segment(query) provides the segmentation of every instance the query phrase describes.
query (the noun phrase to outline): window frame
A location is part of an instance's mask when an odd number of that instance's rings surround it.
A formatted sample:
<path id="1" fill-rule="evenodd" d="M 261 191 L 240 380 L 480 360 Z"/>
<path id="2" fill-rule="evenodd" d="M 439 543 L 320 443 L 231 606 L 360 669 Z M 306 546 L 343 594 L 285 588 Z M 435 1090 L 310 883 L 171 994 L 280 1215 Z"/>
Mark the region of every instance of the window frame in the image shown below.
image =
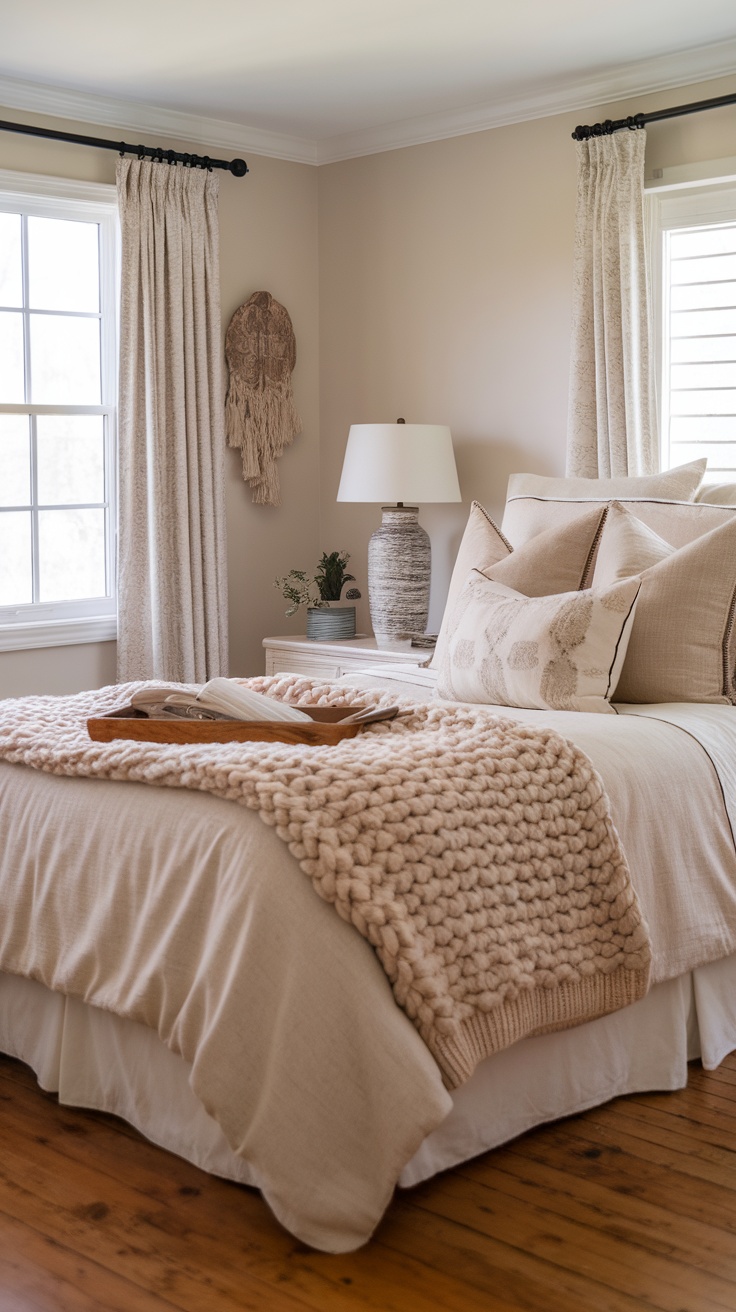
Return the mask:
<path id="1" fill-rule="evenodd" d="M 39 217 L 96 222 L 100 229 L 100 361 L 101 404 L 91 406 L 0 403 L 0 414 L 52 415 L 103 415 L 105 452 L 106 558 L 106 597 L 56 602 L 36 602 L 0 607 L 0 651 L 16 650 L 113 640 L 117 638 L 117 450 L 119 231 L 116 186 L 0 170 L 0 211 Z"/>
<path id="2" fill-rule="evenodd" d="M 647 184 L 645 210 L 648 227 L 649 267 L 652 313 L 652 353 L 656 410 L 658 419 L 660 468 L 665 470 L 674 466 L 669 457 L 669 390 L 665 388 L 665 378 L 669 376 L 669 298 L 664 275 L 665 238 L 668 232 L 697 227 L 736 222 L 736 159 L 714 161 L 712 167 L 718 167 L 718 176 L 702 177 L 705 166 L 691 169 L 686 167 L 662 170 L 663 175 L 672 174 L 671 181 L 665 177 Z M 731 470 L 726 468 L 718 481 L 730 481 Z M 732 479 L 736 483 L 736 468 Z"/>

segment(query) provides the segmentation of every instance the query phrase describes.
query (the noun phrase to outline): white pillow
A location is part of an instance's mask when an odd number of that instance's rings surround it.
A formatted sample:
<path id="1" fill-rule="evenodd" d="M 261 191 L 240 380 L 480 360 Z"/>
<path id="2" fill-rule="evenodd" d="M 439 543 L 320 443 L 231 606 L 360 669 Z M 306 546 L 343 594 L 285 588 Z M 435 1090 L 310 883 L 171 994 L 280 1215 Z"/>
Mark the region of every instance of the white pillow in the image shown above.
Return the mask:
<path id="1" fill-rule="evenodd" d="M 543 499 L 586 500 L 599 500 L 647 498 L 666 498 L 672 500 L 692 500 L 702 481 L 708 461 L 704 458 L 654 475 L 590 479 L 578 477 L 551 477 L 525 473 L 511 474 L 507 490 L 507 501 L 520 497 L 538 497 Z"/>
<path id="2" fill-rule="evenodd" d="M 641 580 L 630 578 L 607 588 L 529 598 L 473 570 L 456 605 L 439 673 L 437 690 L 440 697 L 477 703 L 533 708 L 615 713 L 610 701 L 622 669 L 631 632 Z"/>

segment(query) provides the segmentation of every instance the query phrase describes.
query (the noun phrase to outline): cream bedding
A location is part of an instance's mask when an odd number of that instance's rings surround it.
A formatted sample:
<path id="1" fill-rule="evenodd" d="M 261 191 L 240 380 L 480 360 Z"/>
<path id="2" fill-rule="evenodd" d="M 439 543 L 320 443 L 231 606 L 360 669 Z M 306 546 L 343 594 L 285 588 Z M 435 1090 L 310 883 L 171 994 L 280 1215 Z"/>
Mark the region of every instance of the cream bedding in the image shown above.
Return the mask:
<path id="1" fill-rule="evenodd" d="M 255 816 L 216 798 L 128 783 L 52 778 L 20 766 L 0 766 L 0 857 L 4 870 L 31 875 L 35 883 L 35 907 L 27 938 L 54 920 L 58 873 L 72 861 L 82 873 L 99 915 L 115 926 L 120 900 L 131 886 L 129 871 L 145 872 L 152 914 L 169 920 L 149 977 L 125 997 L 125 1013 L 160 1031 L 174 1053 L 186 1047 L 187 1013 L 171 1018 L 170 982 L 176 982 L 180 901 L 187 893 L 191 864 L 204 868 L 218 896 L 196 908 L 202 925 L 196 1003 L 209 1016 L 208 965 L 215 951 L 232 960 L 244 951 L 252 968 L 233 990 L 231 1005 L 232 1060 L 241 1102 L 236 1109 L 218 1106 L 217 1069 L 204 1060 L 191 1069 L 192 1087 L 207 1111 L 214 1111 L 232 1148 L 247 1160 L 271 1207 L 287 1227 L 308 1243 L 337 1252 L 355 1247 L 370 1235 L 404 1166 L 452 1107 L 430 1055 L 393 1000 L 385 977 L 368 945 L 322 903 L 276 836 Z M 736 934 L 736 856 L 716 770 L 689 730 L 640 716 L 590 717 L 566 713 L 514 712 L 525 723 L 549 724 L 575 740 L 591 757 L 603 778 L 652 937 L 655 978 L 665 980 L 734 951 Z M 92 981 L 102 977 L 102 964 L 81 933 L 78 947 Z M 236 923 L 228 911 L 248 869 L 247 914 Z M 718 708 L 733 744 L 735 712 Z M 91 987 L 85 999 L 103 1007 L 111 1001 Z"/>
<path id="2" fill-rule="evenodd" d="M 140 691 L 137 684 L 63 698 L 27 698 L 0 706 L 0 758 L 57 775 L 134 782 L 206 792 L 253 810 L 275 831 L 319 894 L 373 946 L 401 1007 L 438 1063 L 448 1089 L 464 1083 L 482 1058 L 528 1035 L 569 1027 L 630 1004 L 647 992 L 651 959 L 648 937 L 601 783 L 585 753 L 543 726 L 523 725 L 456 702 L 404 703 L 401 716 L 369 727 L 361 736 L 330 747 L 283 743 L 164 744 L 142 741 L 91 742 L 86 717 L 102 715 Z M 99 991 L 110 1010 L 131 1015 L 130 993 L 136 992 L 139 1016 L 166 1040 L 177 1030 L 185 1059 L 220 1071 L 221 1102 L 232 1110 L 239 1096 L 230 1079 L 229 1011 L 248 964 L 247 944 L 233 944 L 227 956 L 217 950 L 219 902 L 215 902 L 204 946 L 198 915 L 212 893 L 201 866 L 192 866 L 177 905 L 177 971 L 169 973 L 166 1007 L 157 997 L 161 935 L 168 933 L 168 899 L 148 906 L 149 885 L 130 870 L 126 897 L 116 899 L 117 935 L 92 968 L 86 957 L 87 940 L 107 942 L 111 928 L 95 892 L 71 865 L 54 876 L 54 899 L 43 912 L 50 943 L 26 933 L 36 911 L 30 885 L 22 880 L 0 888 L 11 908 L 0 936 L 0 966 L 76 996 Z M 340 686 L 291 675 L 253 681 L 300 704 L 338 703 L 350 695 Z M 229 923 L 242 922 L 245 883 L 232 888 L 226 910 Z M 211 1013 L 206 1014 L 195 974 L 206 951 Z"/>

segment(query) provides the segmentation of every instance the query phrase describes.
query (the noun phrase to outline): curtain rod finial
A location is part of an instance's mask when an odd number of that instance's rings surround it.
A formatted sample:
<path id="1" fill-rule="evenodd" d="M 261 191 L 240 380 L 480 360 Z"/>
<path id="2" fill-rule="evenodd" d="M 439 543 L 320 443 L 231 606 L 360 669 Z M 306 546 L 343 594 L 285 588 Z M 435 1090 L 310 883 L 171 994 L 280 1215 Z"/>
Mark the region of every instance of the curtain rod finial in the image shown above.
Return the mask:
<path id="1" fill-rule="evenodd" d="M 232 174 L 236 177 L 242 177 L 249 172 L 248 167 L 245 161 L 239 158 L 231 161 L 229 167 Z"/>

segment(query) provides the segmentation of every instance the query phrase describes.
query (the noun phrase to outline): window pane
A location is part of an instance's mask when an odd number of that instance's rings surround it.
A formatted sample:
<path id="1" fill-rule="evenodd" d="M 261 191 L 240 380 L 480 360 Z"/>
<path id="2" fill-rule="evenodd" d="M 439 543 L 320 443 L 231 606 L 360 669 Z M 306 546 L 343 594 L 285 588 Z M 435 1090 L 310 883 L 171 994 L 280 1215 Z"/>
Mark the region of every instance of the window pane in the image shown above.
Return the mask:
<path id="1" fill-rule="evenodd" d="M 736 418 L 727 415 L 707 416 L 698 415 L 690 416 L 673 417 L 670 422 L 670 437 L 672 442 L 677 442 L 720 440 L 732 440 L 736 438 Z M 673 465 L 679 463 L 673 460 Z"/>
<path id="2" fill-rule="evenodd" d="M 20 512 L 13 511 L 0 513 L 0 606 L 29 604 L 33 601 L 32 592 L 31 521 L 30 512 Z"/>
<path id="3" fill-rule="evenodd" d="M 736 307 L 736 283 L 731 281 L 721 281 L 714 283 L 710 282 L 687 284 L 672 287 L 671 294 L 671 307 L 673 311 L 714 307 Z"/>
<path id="4" fill-rule="evenodd" d="M 712 338 L 683 337 L 672 341 L 670 354 L 672 363 L 710 361 L 736 361 L 736 336 L 723 336 Z"/>
<path id="5" fill-rule="evenodd" d="M 670 372 L 671 385 L 673 389 L 691 388 L 695 387 L 704 388 L 716 388 L 727 387 L 736 388 L 736 359 L 733 362 L 673 365 Z"/>
<path id="6" fill-rule="evenodd" d="M 736 309 L 717 309 L 713 310 L 695 310 L 671 314 L 671 332 L 673 337 L 686 336 L 701 336 L 711 334 L 736 334 Z"/>
<path id="7" fill-rule="evenodd" d="M 1 415 L 0 420 L 0 506 L 16 506 L 29 505 L 31 500 L 30 477 L 30 438 L 28 417 L 21 415 Z"/>
<path id="8" fill-rule="evenodd" d="M 39 546 L 40 602 L 68 600 L 105 595 L 105 555 L 104 510 L 46 510 L 39 512 Z"/>
<path id="9" fill-rule="evenodd" d="M 21 403 L 25 400 L 24 389 L 23 329 L 22 314 L 15 312 L 0 312 L 0 403 Z"/>
<path id="10" fill-rule="evenodd" d="M 21 307 L 23 303 L 22 296 L 21 229 L 21 216 L 17 214 L 0 213 L 0 306 L 9 307 Z"/>
<path id="11" fill-rule="evenodd" d="M 32 314 L 30 320 L 32 399 L 36 404 L 100 404 L 100 355 L 99 320 Z"/>
<path id="12" fill-rule="evenodd" d="M 670 398 L 670 410 L 672 415 L 734 415 L 736 423 L 736 390 L 724 389 L 720 391 L 697 390 L 681 392 L 673 391 Z"/>
<path id="13" fill-rule="evenodd" d="M 679 260 L 672 260 L 671 279 L 673 285 L 678 285 L 695 282 L 710 282 L 736 278 L 736 254 L 732 255 L 718 254 L 697 259 Z"/>
<path id="14" fill-rule="evenodd" d="M 29 306 L 34 309 L 99 312 L 98 224 L 28 216 L 28 231 Z"/>
<path id="15" fill-rule="evenodd" d="M 714 476 L 720 470 L 726 469 L 732 472 L 736 466 L 736 424 L 733 430 L 734 439 L 732 443 L 725 442 L 717 443 L 698 442 L 693 444 L 679 443 L 673 443 L 671 447 L 672 462 L 674 466 L 707 457 L 708 467 L 706 474 L 707 481 L 728 481 Z"/>
<path id="16" fill-rule="evenodd" d="M 104 501 L 104 422 L 102 416 L 37 416 L 38 497 L 40 504 L 46 505 Z"/>
<path id="17" fill-rule="evenodd" d="M 673 231 L 670 235 L 670 250 L 673 258 L 707 255 L 716 252 L 730 253 L 736 251 L 736 224 L 728 224 L 721 227 L 704 226 L 695 230 Z"/>

